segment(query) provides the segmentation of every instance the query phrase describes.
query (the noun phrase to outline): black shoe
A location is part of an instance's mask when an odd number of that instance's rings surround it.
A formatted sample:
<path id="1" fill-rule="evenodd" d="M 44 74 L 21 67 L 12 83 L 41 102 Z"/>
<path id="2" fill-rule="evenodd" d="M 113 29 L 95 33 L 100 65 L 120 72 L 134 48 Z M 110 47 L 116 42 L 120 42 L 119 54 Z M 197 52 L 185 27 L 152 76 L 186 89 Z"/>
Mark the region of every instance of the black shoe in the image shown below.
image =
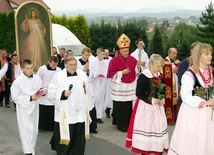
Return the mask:
<path id="1" fill-rule="evenodd" d="M 123 132 L 127 132 L 127 129 L 120 129 L 118 128 L 119 131 Z"/>
<path id="2" fill-rule="evenodd" d="M 90 131 L 90 133 L 97 134 L 99 132 L 95 129 L 94 129 Z"/>
<path id="3" fill-rule="evenodd" d="M 114 119 L 112 119 L 112 125 L 116 125 L 116 123 Z"/>
<path id="4" fill-rule="evenodd" d="M 103 124 L 104 123 L 101 119 L 97 119 L 97 123 Z"/>
<path id="5" fill-rule="evenodd" d="M 106 117 L 109 118 L 111 118 L 110 113 L 111 108 L 106 108 L 105 113 L 106 113 Z"/>
<path id="6" fill-rule="evenodd" d="M 30 154 L 24 154 L 27 155 L 32 155 L 32 153 L 28 153 Z"/>
<path id="7" fill-rule="evenodd" d="M 10 108 L 10 105 L 5 105 L 6 108 Z"/>
<path id="8" fill-rule="evenodd" d="M 106 118 L 111 118 L 110 114 L 106 114 Z"/>

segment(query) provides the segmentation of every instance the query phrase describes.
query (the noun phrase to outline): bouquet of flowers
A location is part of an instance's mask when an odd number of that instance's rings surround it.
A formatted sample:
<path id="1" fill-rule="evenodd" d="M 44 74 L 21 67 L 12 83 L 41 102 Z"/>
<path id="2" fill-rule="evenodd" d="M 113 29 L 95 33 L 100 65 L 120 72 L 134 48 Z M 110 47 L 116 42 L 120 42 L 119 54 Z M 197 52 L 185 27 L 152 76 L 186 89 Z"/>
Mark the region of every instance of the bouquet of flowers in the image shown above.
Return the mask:
<path id="1" fill-rule="evenodd" d="M 152 85 L 155 87 L 156 87 L 156 94 L 158 98 L 158 99 L 162 100 L 164 97 L 164 89 L 165 85 L 166 84 L 162 83 L 162 79 L 161 81 L 162 77 L 161 75 L 156 78 L 155 79 L 155 84 Z"/>
<path id="2" fill-rule="evenodd" d="M 160 100 L 164 99 L 164 89 L 165 85 L 166 84 L 162 83 L 162 76 L 161 75 L 155 78 L 155 83 L 153 85 L 156 89 L 156 94 L 158 99 Z M 159 109 L 160 107 L 160 106 L 163 104 L 159 104 Z M 160 110 L 161 113 L 161 108 Z"/>
<path id="3" fill-rule="evenodd" d="M 206 88 L 201 87 L 197 86 L 194 88 L 195 94 L 197 96 L 198 96 L 203 99 L 206 99 Z"/>
<path id="4" fill-rule="evenodd" d="M 207 100 L 212 99 L 214 95 L 214 82 L 212 85 L 208 85 L 208 88 L 198 87 L 198 85 L 195 89 L 194 87 L 195 95 L 200 97 L 201 98 Z M 212 109 L 211 120 L 212 122 L 213 116 L 213 111 Z"/>

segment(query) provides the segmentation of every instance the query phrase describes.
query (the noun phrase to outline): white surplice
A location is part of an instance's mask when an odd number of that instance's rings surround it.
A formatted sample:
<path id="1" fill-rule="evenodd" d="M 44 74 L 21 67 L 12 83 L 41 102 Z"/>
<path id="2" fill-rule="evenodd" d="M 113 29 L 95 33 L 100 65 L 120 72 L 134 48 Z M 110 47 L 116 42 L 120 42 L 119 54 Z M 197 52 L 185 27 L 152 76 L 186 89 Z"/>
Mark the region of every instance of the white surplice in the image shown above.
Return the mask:
<path id="1" fill-rule="evenodd" d="M 87 78 L 85 74 L 82 70 L 77 69 L 76 72 L 77 72 L 77 76 L 73 76 L 67 77 L 67 72 L 66 68 L 61 71 L 55 74 L 51 81 L 50 81 L 48 89 L 48 97 L 54 102 L 55 108 L 55 116 L 54 120 L 57 122 L 62 123 L 69 124 L 84 123 L 85 121 L 85 125 L 86 137 L 89 133 L 89 126 L 88 122 L 90 115 L 89 117 L 88 102 L 88 93 L 87 95 L 88 89 L 88 83 Z M 74 86 L 72 87 L 70 96 L 65 100 L 61 100 L 61 97 L 64 90 L 68 90 L 71 83 Z M 63 110 L 65 110 L 65 116 L 64 113 L 59 113 Z M 83 84 L 85 86 L 85 90 L 83 86 Z M 63 116 L 63 121 L 65 122 L 62 122 L 62 118 Z"/>
<path id="2" fill-rule="evenodd" d="M 11 95 L 12 99 L 16 104 L 16 109 L 18 125 L 20 137 L 22 145 L 23 151 L 25 154 L 30 153 L 35 154 L 35 148 L 38 132 L 38 128 L 39 108 L 38 99 L 35 101 L 30 101 L 30 96 L 34 95 L 41 87 L 42 86 L 42 82 L 40 78 L 36 75 L 34 75 L 30 78 L 25 75 L 22 73 L 13 83 L 11 87 Z"/>
<path id="3" fill-rule="evenodd" d="M 89 76 L 87 76 L 88 84 L 89 93 L 88 91 L 89 100 L 89 108 L 90 112 L 95 106 L 94 104 L 95 100 L 94 102 L 93 91 L 92 84 L 90 78 L 89 80 Z M 84 65 L 81 64 L 79 60 L 77 60 L 77 68 L 81 70 L 83 70 L 84 69 Z M 90 68 L 90 64 L 91 60 L 89 60 L 89 66 Z M 84 73 L 87 75 L 87 72 Z"/>
<path id="4" fill-rule="evenodd" d="M 42 65 L 44 66 L 41 66 L 37 72 L 37 74 L 41 79 L 43 84 L 42 85 L 43 88 L 47 88 L 49 84 L 49 83 L 53 77 L 57 72 L 61 71 L 61 68 L 57 67 L 56 70 L 48 70 L 46 65 Z M 42 95 L 39 99 L 39 104 L 48 106 L 52 106 L 54 105 L 52 101 L 47 97 L 47 95 L 43 96 Z"/>
<path id="5" fill-rule="evenodd" d="M 72 84 L 73 86 L 72 91 L 71 89 L 71 94 L 68 98 L 67 100 L 68 104 L 68 123 L 70 124 L 74 124 L 80 122 L 85 122 L 85 108 L 86 108 L 84 104 L 84 93 L 83 84 L 79 78 L 79 76 L 74 76 L 67 77 L 67 73 L 66 69 L 63 69 L 63 70 L 55 74 L 51 81 L 50 81 L 48 89 L 48 97 L 52 100 L 53 100 L 55 107 L 55 116 L 54 120 L 57 122 L 61 121 L 60 120 L 59 118 L 60 114 L 59 112 L 61 100 L 61 96 L 64 90 L 68 90 L 69 89 L 69 85 Z M 66 83 L 66 86 L 64 87 L 61 86 L 59 82 L 59 79 L 60 78 L 60 81 L 62 81 L 62 83 Z M 59 76 L 62 71 L 64 75 L 65 74 L 66 74 L 66 78 L 65 80 L 63 75 L 63 77 L 60 77 Z M 84 72 L 82 71 L 77 69 L 77 75 L 78 75 L 79 72 Z M 86 83 L 87 83 L 87 79 L 85 78 Z"/>
<path id="6" fill-rule="evenodd" d="M 103 60 L 100 61 L 97 56 L 96 58 L 91 61 L 90 64 L 90 75 L 89 75 L 91 83 L 92 83 L 93 93 L 97 114 L 97 118 L 102 118 L 102 113 L 104 106 L 105 97 L 107 88 L 107 76 L 108 62 Z M 105 77 L 98 77 L 98 75 L 102 75 Z"/>
<path id="7" fill-rule="evenodd" d="M 18 64 L 12 64 L 14 65 L 15 75 L 15 79 L 21 75 L 22 73 L 21 67 L 19 62 L 16 63 Z"/>
<path id="8" fill-rule="evenodd" d="M 140 51 L 139 50 L 138 48 L 133 52 L 131 53 L 131 57 L 132 55 L 138 62 L 139 60 L 139 55 L 139 51 L 140 52 L 142 53 L 140 55 L 140 59 L 143 63 L 144 60 L 146 63 L 144 66 L 140 66 L 141 68 L 141 72 L 147 68 L 148 68 L 149 64 L 149 59 L 148 55 L 144 50 L 143 48 L 141 51 Z"/>
<path id="9" fill-rule="evenodd" d="M 0 79 L 6 74 L 8 67 L 8 63 L 6 63 L 0 70 Z"/>
<path id="10" fill-rule="evenodd" d="M 104 102 L 105 108 L 113 108 L 113 102 L 111 98 L 111 79 L 109 78 L 107 78 L 106 91 L 105 99 Z M 108 56 L 110 57 L 108 59 L 104 59 L 104 61 L 106 61 L 109 66 L 109 63 L 112 58 L 113 57 Z"/>

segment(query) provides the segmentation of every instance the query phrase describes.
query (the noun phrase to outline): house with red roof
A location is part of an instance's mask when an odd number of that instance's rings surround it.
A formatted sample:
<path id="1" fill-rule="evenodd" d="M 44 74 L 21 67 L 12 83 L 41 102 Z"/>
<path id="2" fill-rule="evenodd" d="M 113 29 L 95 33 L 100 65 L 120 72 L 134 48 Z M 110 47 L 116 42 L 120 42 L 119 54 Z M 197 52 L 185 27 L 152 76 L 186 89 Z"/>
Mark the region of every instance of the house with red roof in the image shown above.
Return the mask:
<path id="1" fill-rule="evenodd" d="M 51 10 L 49 6 L 44 2 L 41 0 L 0 0 L 0 12 L 5 12 L 7 13 L 13 10 L 16 11 L 16 10 L 21 4 L 26 2 L 29 1 L 36 1 L 42 3 L 49 11 Z"/>

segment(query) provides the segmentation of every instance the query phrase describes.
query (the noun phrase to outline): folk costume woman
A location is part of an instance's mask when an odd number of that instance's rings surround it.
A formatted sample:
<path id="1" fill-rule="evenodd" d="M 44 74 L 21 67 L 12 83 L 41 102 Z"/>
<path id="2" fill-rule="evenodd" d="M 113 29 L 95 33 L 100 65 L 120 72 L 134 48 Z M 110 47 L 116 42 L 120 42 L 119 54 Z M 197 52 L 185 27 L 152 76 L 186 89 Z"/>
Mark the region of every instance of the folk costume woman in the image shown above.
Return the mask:
<path id="1" fill-rule="evenodd" d="M 160 86 L 161 76 L 160 71 L 164 64 L 163 58 L 157 54 L 153 54 L 150 58 L 149 67 L 142 72 L 139 76 L 137 82 L 136 95 L 138 98 L 135 104 L 132 114 L 129 126 L 126 142 L 126 147 L 132 147 L 131 151 L 135 153 L 139 153 L 141 154 L 148 155 L 151 153 L 158 155 L 162 153 L 165 149 L 167 150 L 169 145 L 168 138 L 167 124 L 166 117 L 163 105 L 164 103 L 163 94 L 158 90 Z M 160 96 L 162 95 L 162 99 Z M 162 90 L 163 93 L 163 87 Z"/>
<path id="2" fill-rule="evenodd" d="M 208 44 L 204 43 L 200 43 L 193 48 L 192 57 L 192 65 L 189 70 L 185 72 L 181 80 L 182 84 L 181 91 L 181 97 L 183 102 L 180 108 L 175 128 L 172 137 L 169 150 L 168 155 L 201 155 L 214 155 L 214 122 L 212 118 L 212 109 L 214 106 L 213 92 L 207 93 L 210 84 L 211 86 L 213 82 L 212 70 L 210 66 L 212 57 L 212 47 Z"/>

